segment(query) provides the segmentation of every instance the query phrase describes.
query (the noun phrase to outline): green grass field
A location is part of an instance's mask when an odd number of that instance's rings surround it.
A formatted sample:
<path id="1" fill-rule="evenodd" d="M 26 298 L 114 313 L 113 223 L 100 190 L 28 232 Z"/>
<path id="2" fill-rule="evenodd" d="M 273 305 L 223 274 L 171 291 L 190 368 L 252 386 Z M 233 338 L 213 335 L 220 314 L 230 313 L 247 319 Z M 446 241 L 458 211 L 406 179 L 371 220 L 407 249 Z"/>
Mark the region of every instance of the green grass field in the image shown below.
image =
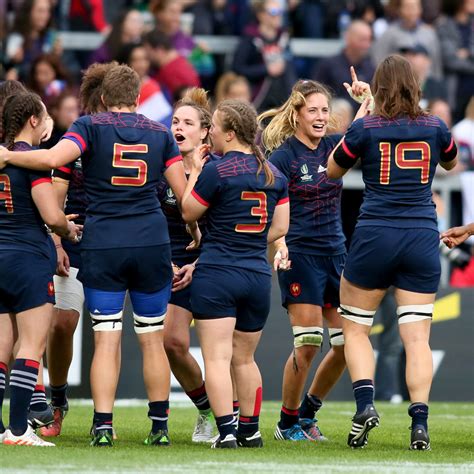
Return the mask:
<path id="1" fill-rule="evenodd" d="M 170 472 L 272 473 L 277 472 L 332 473 L 353 472 L 382 474 L 391 473 L 474 473 L 474 403 L 434 403 L 430 405 L 430 426 L 432 452 L 413 452 L 408 450 L 409 435 L 407 405 L 376 404 L 381 417 L 381 426 L 370 433 L 369 444 L 365 449 L 353 450 L 345 445 L 353 409 L 353 403 L 328 402 L 320 414 L 320 426 L 330 442 L 322 444 L 273 441 L 273 429 L 278 416 L 279 404 L 271 402 L 264 403 L 261 418 L 261 429 L 265 445 L 263 449 L 211 450 L 208 445 L 195 445 L 190 440 L 196 414 L 194 408 L 172 405 L 169 424 L 172 447 L 146 447 L 142 444 L 150 425 L 146 417 L 147 407 L 117 407 L 114 414 L 114 425 L 119 437 L 113 448 L 89 448 L 89 432 L 92 408 L 72 403 L 62 434 L 56 439 L 57 447 L 52 449 L 0 446 L 0 473 L 39 472 Z"/>

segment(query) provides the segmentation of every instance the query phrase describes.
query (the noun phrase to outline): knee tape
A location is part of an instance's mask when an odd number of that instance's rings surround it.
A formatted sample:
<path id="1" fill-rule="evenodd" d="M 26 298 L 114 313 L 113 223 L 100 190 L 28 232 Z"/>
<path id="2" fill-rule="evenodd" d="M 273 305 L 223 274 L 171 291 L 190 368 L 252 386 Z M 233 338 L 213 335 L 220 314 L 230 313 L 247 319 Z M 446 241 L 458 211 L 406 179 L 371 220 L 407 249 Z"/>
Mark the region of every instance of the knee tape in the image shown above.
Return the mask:
<path id="1" fill-rule="evenodd" d="M 163 329 L 164 325 L 164 321 L 166 313 L 160 316 L 140 316 L 135 313 L 133 314 L 134 322 L 134 329 L 137 334 L 141 334 L 153 332 L 158 331 Z"/>
<path id="2" fill-rule="evenodd" d="M 355 323 L 368 326 L 372 326 L 374 318 L 376 311 L 370 311 L 355 307 L 341 304 L 338 310 L 342 317 Z"/>
<path id="3" fill-rule="evenodd" d="M 423 305 L 414 305 L 400 306 L 397 308 L 398 322 L 400 324 L 416 322 L 423 320 L 432 318 L 434 304 L 425 304 Z"/>
<path id="4" fill-rule="evenodd" d="M 330 342 L 331 346 L 343 346 L 345 342 L 344 340 L 344 336 L 341 328 L 328 328 L 328 330 L 330 338 Z"/>
<path id="5" fill-rule="evenodd" d="M 306 345 L 310 346 L 314 346 L 321 347 L 323 340 L 323 328 L 319 327 L 309 327 L 293 326 L 292 330 L 294 335 L 294 347 L 296 348 L 301 347 Z"/>
<path id="6" fill-rule="evenodd" d="M 92 312 L 90 314 L 92 323 L 92 327 L 94 331 L 118 331 L 122 330 L 122 319 L 123 313 L 121 312 L 114 314 L 100 314 Z"/>

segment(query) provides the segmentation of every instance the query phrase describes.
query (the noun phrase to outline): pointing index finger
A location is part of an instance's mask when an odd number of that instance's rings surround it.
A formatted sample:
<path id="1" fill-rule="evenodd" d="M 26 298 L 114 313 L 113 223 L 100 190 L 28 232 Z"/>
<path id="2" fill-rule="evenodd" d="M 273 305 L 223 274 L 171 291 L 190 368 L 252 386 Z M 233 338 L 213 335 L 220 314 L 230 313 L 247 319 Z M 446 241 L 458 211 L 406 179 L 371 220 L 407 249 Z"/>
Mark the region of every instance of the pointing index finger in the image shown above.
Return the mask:
<path id="1" fill-rule="evenodd" d="M 353 82 L 357 82 L 358 80 L 357 75 L 355 71 L 355 69 L 352 65 L 350 68 L 351 76 Z"/>

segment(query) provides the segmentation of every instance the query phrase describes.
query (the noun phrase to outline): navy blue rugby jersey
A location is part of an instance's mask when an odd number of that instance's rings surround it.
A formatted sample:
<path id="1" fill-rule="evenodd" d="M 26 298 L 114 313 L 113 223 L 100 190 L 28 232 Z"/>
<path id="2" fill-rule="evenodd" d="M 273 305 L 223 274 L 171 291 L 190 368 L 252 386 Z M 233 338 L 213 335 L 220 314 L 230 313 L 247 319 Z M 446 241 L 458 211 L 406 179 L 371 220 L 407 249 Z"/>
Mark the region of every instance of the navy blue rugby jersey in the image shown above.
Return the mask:
<path id="1" fill-rule="evenodd" d="M 49 171 L 34 171 L 9 165 L 0 171 L 0 251 L 19 251 L 39 254 L 49 259 L 51 251 L 46 228 L 32 198 L 31 193 L 32 188 L 40 183 L 51 182 L 51 176 Z M 13 148 L 14 151 L 27 151 L 35 149 L 25 142 L 16 142 Z"/>
<path id="2" fill-rule="evenodd" d="M 267 235 L 276 206 L 288 202 L 287 180 L 274 166 L 270 164 L 275 176 L 275 183 L 271 186 L 265 186 L 265 175 L 263 171 L 257 176 L 258 162 L 254 155 L 232 151 L 225 154 L 220 160 L 210 162 L 204 167 L 192 192 L 193 196 L 202 204 L 209 208 L 206 214 L 206 233 L 203 240 L 199 263 L 213 265 L 223 265 L 243 268 L 269 274 L 271 273 L 266 254 L 267 246 Z"/>
<path id="3" fill-rule="evenodd" d="M 159 182 L 157 190 L 162 209 L 167 219 L 172 253 L 172 259 L 174 263 L 180 266 L 194 262 L 199 256 L 200 252 L 200 248 L 189 251 L 185 248 L 191 243 L 192 239 L 190 235 L 186 230 L 186 225 L 182 218 L 181 213 L 178 207 L 176 198 L 171 188 L 164 177 Z M 205 216 L 199 220 L 199 226 L 203 237 L 205 233 Z M 220 156 L 210 154 L 209 161 L 219 160 Z"/>
<path id="4" fill-rule="evenodd" d="M 345 252 L 345 237 L 342 230 L 341 207 L 342 180 L 330 180 L 326 173 L 328 157 L 339 141 L 341 136 L 334 135 L 323 137 L 316 149 L 312 150 L 294 136 L 288 139 L 270 155 L 269 160 L 287 177 L 289 184 L 290 210 L 290 225 L 286 240 L 290 252 L 302 253 L 316 255 L 337 255 Z"/>
<path id="5" fill-rule="evenodd" d="M 68 182 L 68 188 L 65 206 L 65 214 L 79 214 L 75 221 L 78 224 L 84 224 L 85 217 L 87 206 L 87 198 L 84 186 L 84 177 L 82 167 L 82 156 L 77 159 L 57 169 L 53 170 L 53 177 L 60 178 Z M 80 268 L 81 264 L 80 253 L 80 243 L 74 243 L 62 238 L 62 244 L 70 260 L 70 265 L 75 268 Z"/>
<path id="6" fill-rule="evenodd" d="M 156 192 L 157 185 L 167 167 L 177 161 L 182 159 L 176 143 L 171 133 L 166 127 L 139 114 L 131 113 L 106 112 L 80 117 L 70 128 L 62 138 L 74 141 L 81 149 L 85 189 L 88 202 L 84 232 L 81 247 L 85 249 L 120 248 L 153 246 L 169 243 L 167 226 Z"/>
<path id="7" fill-rule="evenodd" d="M 437 165 L 441 160 L 450 161 L 446 154 L 452 153 L 456 146 L 451 135 L 444 122 L 437 117 L 428 115 L 412 119 L 404 117 L 389 120 L 379 116 L 369 116 L 356 120 L 348 130 L 341 145 L 343 151 L 351 165 L 360 157 L 365 189 L 364 198 L 357 225 L 379 225 L 409 228 L 429 228 L 437 231 L 437 218 L 432 196 L 431 186 Z"/>

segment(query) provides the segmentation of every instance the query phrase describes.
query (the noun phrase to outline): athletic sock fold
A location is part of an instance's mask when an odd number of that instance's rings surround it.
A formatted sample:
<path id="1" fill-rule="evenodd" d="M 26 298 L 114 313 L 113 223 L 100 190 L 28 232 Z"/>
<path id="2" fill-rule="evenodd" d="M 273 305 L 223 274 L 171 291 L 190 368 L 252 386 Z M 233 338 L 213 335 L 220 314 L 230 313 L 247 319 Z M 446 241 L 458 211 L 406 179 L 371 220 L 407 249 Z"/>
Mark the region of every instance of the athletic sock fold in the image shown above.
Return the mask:
<path id="1" fill-rule="evenodd" d="M 31 410 L 37 412 L 42 412 L 48 409 L 47 398 L 46 399 L 45 387 L 42 385 L 36 385 L 33 394 L 31 398 L 30 407 Z"/>
<path id="2" fill-rule="evenodd" d="M 373 405 L 374 401 L 374 385 L 372 380 L 368 379 L 362 379 L 357 381 L 352 384 L 353 388 L 354 396 L 356 401 L 357 407 L 357 413 L 363 412 L 368 405 Z"/>
<path id="3" fill-rule="evenodd" d="M 306 419 L 314 419 L 316 412 L 322 407 L 322 402 L 317 396 L 306 393 L 304 398 L 299 409 L 299 418 Z"/>
<path id="4" fill-rule="evenodd" d="M 27 422 L 28 410 L 38 377 L 39 367 L 39 362 L 28 359 L 16 359 L 11 370 L 9 386 L 10 390 L 10 419 L 9 423 L 11 431 L 15 436 L 19 436 L 25 433 L 28 424 Z"/>
<path id="5" fill-rule="evenodd" d="M 299 409 L 289 409 L 282 405 L 280 416 L 280 420 L 278 424 L 281 430 L 285 430 L 290 428 L 298 422 L 299 414 Z"/>
<path id="6" fill-rule="evenodd" d="M 425 404 L 420 402 L 410 404 L 408 409 L 408 413 L 412 419 L 412 429 L 417 426 L 422 426 L 426 431 L 428 428 L 427 423 L 429 411 L 429 407 Z"/>
<path id="7" fill-rule="evenodd" d="M 215 417 L 216 424 L 218 429 L 221 440 L 225 439 L 226 436 L 230 434 L 231 435 L 236 436 L 236 432 L 235 421 L 233 414 L 228 414 L 230 415 L 226 415 L 219 417 Z"/>
<path id="8" fill-rule="evenodd" d="M 186 392 L 187 396 L 189 397 L 196 407 L 200 412 L 209 412 L 211 408 L 205 387 L 205 382 L 198 388 L 192 391 Z"/>
<path id="9" fill-rule="evenodd" d="M 51 402 L 52 406 L 56 407 L 60 407 L 64 406 L 67 402 L 67 391 L 68 385 L 66 382 L 65 384 L 58 386 L 56 386 L 50 385 L 51 393 Z"/>
<path id="10" fill-rule="evenodd" d="M 169 414 L 169 400 L 162 401 L 149 402 L 148 406 L 149 406 L 148 416 L 152 421 L 152 432 L 156 433 L 160 430 L 167 430 L 167 425 Z"/>
<path id="11" fill-rule="evenodd" d="M 237 434 L 243 436 L 248 437 L 256 433 L 259 429 L 259 416 L 252 416 L 246 417 L 241 415 L 239 416 Z"/>
<path id="12" fill-rule="evenodd" d="M 113 434 L 113 413 L 97 412 L 94 409 L 94 414 L 93 423 L 96 430 L 105 430 L 112 434 Z"/>

